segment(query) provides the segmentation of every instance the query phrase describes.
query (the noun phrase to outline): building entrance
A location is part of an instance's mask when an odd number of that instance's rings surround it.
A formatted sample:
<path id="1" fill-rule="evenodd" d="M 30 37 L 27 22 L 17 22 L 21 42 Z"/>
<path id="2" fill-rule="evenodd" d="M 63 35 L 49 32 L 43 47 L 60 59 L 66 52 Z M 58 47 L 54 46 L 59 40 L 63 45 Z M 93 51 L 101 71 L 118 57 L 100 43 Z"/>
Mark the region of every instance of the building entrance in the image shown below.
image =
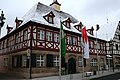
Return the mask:
<path id="1" fill-rule="evenodd" d="M 76 73 L 76 60 L 72 58 L 71 57 L 68 61 L 68 74 L 71 74 Z"/>

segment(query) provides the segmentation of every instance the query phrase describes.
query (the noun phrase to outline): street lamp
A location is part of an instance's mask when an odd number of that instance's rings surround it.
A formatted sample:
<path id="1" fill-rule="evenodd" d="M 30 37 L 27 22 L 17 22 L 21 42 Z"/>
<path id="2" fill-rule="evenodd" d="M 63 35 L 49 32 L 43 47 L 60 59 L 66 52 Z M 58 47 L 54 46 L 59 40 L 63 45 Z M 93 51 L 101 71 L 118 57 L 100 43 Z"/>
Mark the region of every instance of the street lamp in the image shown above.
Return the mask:
<path id="1" fill-rule="evenodd" d="M 1 29 L 3 26 L 4 25 L 5 21 L 4 21 L 6 18 L 4 17 L 4 14 L 3 11 L 1 11 L 1 15 L 0 15 L 0 35 L 1 35 Z M 0 9 L 1 10 L 1 9 Z"/>
<path id="2" fill-rule="evenodd" d="M 112 67 L 114 73 L 114 66 L 113 53 L 113 47 L 114 45 L 113 40 L 110 40 L 110 47 L 112 59 Z"/>

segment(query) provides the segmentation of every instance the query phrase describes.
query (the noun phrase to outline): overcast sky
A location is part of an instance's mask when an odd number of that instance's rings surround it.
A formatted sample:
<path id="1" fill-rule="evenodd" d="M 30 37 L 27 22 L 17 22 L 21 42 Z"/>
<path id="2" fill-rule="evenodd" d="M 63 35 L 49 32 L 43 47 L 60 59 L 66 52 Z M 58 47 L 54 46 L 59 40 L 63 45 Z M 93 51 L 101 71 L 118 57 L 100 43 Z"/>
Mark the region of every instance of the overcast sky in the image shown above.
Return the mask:
<path id="1" fill-rule="evenodd" d="M 120 0 L 58 0 L 58 1 L 61 5 L 61 10 L 70 14 L 76 18 L 78 20 L 84 22 L 82 23 L 88 27 L 95 26 L 96 24 L 103 25 L 101 24 L 106 24 L 107 22 L 107 17 L 108 19 L 108 23 L 115 21 L 119 21 L 120 19 Z M 7 24 L 12 25 L 14 25 L 15 18 L 18 17 L 23 17 L 25 14 L 26 13 L 38 2 L 40 2 L 47 5 L 51 4 L 54 1 L 52 0 L 0 0 L 0 9 L 4 11 L 5 16 L 7 19 L 6 18 L 6 23 L 2 29 L 2 36 L 5 35 L 6 35 L 6 26 Z"/>

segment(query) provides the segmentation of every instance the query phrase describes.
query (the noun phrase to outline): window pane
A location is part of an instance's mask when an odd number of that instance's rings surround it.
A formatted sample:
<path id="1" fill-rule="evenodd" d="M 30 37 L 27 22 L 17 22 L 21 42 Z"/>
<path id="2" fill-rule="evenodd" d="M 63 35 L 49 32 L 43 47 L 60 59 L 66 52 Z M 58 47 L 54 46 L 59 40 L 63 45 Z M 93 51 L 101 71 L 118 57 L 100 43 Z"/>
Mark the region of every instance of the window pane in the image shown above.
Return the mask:
<path id="1" fill-rule="evenodd" d="M 48 32 L 47 30 L 46 35 L 46 40 L 48 41 L 52 41 L 52 32 Z"/>
<path id="2" fill-rule="evenodd" d="M 25 67 L 27 66 L 27 55 L 22 55 L 22 66 Z"/>
<path id="3" fill-rule="evenodd" d="M 44 35 L 45 37 L 44 33 L 45 34 L 44 30 L 39 30 L 38 33 L 38 39 L 43 40 L 44 40 Z"/>
<path id="4" fill-rule="evenodd" d="M 37 67 L 41 67 L 44 66 L 44 56 L 42 55 L 37 55 Z"/>
<path id="5" fill-rule="evenodd" d="M 53 18 L 51 17 L 49 17 L 49 22 L 52 23 L 53 23 Z"/>
<path id="6" fill-rule="evenodd" d="M 72 37 L 70 36 L 68 36 L 68 44 L 71 45 L 72 45 Z"/>
<path id="7" fill-rule="evenodd" d="M 77 45 L 77 38 L 73 38 L 73 45 Z"/>
<path id="8" fill-rule="evenodd" d="M 55 66 L 59 66 L 59 56 L 54 56 L 54 61 L 53 59 L 54 65 Z"/>
<path id="9" fill-rule="evenodd" d="M 78 57 L 78 64 L 81 68 L 82 66 L 82 57 Z"/>
<path id="10" fill-rule="evenodd" d="M 54 34 L 54 42 L 59 42 L 59 34 L 55 33 Z"/>

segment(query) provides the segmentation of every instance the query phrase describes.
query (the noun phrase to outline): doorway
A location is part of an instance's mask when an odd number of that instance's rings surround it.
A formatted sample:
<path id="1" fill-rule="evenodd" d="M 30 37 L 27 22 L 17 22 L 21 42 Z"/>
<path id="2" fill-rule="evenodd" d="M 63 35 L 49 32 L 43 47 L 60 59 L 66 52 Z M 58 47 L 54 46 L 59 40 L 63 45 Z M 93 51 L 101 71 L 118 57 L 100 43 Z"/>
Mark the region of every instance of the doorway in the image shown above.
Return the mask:
<path id="1" fill-rule="evenodd" d="M 68 74 L 71 74 L 76 73 L 76 60 L 72 58 L 71 57 L 68 61 Z"/>

